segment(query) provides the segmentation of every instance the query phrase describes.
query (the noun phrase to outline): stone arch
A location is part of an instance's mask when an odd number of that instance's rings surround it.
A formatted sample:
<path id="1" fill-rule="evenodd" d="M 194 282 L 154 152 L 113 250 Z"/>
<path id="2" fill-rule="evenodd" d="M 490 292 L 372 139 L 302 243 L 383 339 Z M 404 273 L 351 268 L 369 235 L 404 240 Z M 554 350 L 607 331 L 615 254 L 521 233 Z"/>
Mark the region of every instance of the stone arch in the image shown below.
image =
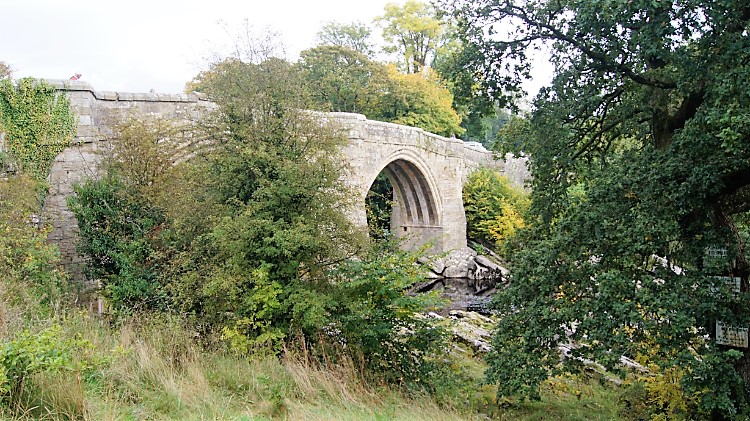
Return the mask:
<path id="1" fill-rule="evenodd" d="M 404 239 L 404 245 L 408 248 L 417 248 L 429 242 L 434 250 L 442 250 L 443 219 L 442 202 L 437 185 L 428 165 L 415 153 L 408 150 L 402 149 L 389 156 L 370 179 L 368 185 L 368 190 L 379 173 L 385 173 L 394 189 L 394 203 L 392 211 L 391 232 L 398 237 Z"/>

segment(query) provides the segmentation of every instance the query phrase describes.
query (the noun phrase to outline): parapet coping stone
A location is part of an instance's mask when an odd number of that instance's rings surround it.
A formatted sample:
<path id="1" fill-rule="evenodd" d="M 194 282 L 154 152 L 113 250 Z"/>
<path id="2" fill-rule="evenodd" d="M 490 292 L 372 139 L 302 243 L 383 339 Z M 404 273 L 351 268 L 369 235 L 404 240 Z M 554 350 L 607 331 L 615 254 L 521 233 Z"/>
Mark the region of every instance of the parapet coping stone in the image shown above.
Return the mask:
<path id="1" fill-rule="evenodd" d="M 205 95 L 198 93 L 183 94 L 147 93 L 138 93 L 107 91 L 97 91 L 88 81 L 75 81 L 60 79 L 45 79 L 45 81 L 59 90 L 66 91 L 81 91 L 90 92 L 95 99 L 103 101 L 142 102 L 162 102 L 187 103 L 210 102 Z M 377 126 L 404 131 L 410 131 L 421 135 L 429 139 L 445 142 L 467 149 L 485 153 L 489 152 L 482 145 L 475 142 L 467 142 L 454 137 L 446 137 L 429 132 L 417 127 L 407 126 L 394 123 L 367 119 L 364 115 L 358 113 L 336 112 L 322 112 L 308 110 L 312 114 L 316 114 L 328 120 L 336 120 L 343 124 L 347 121 L 364 123 L 371 126 Z"/>
<path id="2" fill-rule="evenodd" d="M 57 89 L 65 91 L 81 91 L 90 92 L 95 99 L 105 101 L 145 102 L 172 102 L 195 103 L 203 101 L 207 101 L 205 97 L 198 93 L 185 94 L 181 93 L 176 94 L 156 93 L 151 92 L 147 93 L 137 93 L 106 91 L 96 91 L 91 84 L 85 81 L 75 81 L 59 79 L 46 79 L 45 81 Z"/>

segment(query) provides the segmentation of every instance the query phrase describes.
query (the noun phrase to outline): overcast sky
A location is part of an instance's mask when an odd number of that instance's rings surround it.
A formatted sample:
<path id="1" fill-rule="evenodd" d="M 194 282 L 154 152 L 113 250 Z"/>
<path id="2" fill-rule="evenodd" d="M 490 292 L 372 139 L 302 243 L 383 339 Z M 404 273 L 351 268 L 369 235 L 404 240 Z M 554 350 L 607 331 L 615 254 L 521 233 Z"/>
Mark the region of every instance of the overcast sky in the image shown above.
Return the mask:
<path id="1" fill-rule="evenodd" d="M 151 89 L 166 93 L 182 92 L 186 82 L 206 67 L 207 59 L 213 54 L 227 50 L 246 19 L 258 33 L 269 27 L 280 34 L 288 59 L 296 60 L 300 51 L 313 46 L 316 33 L 327 20 L 348 23 L 358 21 L 371 25 L 374 18 L 382 14 L 387 0 L 139 0 L 118 1 L 96 0 L 3 0 L 0 9 L 0 59 L 11 66 L 16 78 L 28 76 L 55 79 L 67 79 L 76 72 L 100 91 L 146 92 Z M 389 0 L 403 5 L 404 0 Z"/>
<path id="2" fill-rule="evenodd" d="M 181 92 L 186 82 L 205 66 L 205 58 L 232 43 L 226 27 L 233 36 L 242 28 L 245 19 L 259 32 L 268 27 L 280 33 L 289 59 L 296 60 L 300 50 L 313 46 L 315 34 L 323 23 L 330 21 L 348 23 L 358 20 L 369 25 L 375 16 L 381 15 L 388 0 L 249 0 L 140 0 L 118 1 L 94 0 L 4 0 L 0 9 L 0 60 L 10 64 L 14 71 L 14 77 L 68 78 L 77 72 L 98 90 L 146 92 L 153 88 L 160 92 Z"/>

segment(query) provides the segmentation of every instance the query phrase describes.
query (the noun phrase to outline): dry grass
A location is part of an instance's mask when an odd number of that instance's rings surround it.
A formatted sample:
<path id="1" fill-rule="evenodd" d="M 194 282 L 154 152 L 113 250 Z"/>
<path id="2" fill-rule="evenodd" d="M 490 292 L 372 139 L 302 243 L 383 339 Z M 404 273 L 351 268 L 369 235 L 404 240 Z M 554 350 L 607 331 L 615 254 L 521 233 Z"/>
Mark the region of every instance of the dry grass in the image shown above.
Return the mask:
<path id="1" fill-rule="evenodd" d="M 476 387 L 474 401 L 463 408 L 451 410 L 430 397 L 404 397 L 399 391 L 365 381 L 356 362 L 339 355 L 334 362 L 313 363 L 302 354 L 287 353 L 288 357 L 282 360 L 271 358 L 246 359 L 223 351 L 205 349 L 196 344 L 195 334 L 178 319 L 162 316 L 134 319 L 115 329 L 102 320 L 79 312 L 60 320 L 68 336 L 82 335 L 91 343 L 90 355 L 80 355 L 81 359 L 95 362 L 97 369 L 77 372 L 40 373 L 29 378 L 22 397 L 15 400 L 16 404 L 0 413 L 2 419 L 93 420 L 351 420 L 445 420 L 476 419 L 482 413 L 501 419 L 545 419 L 545 414 L 561 419 L 607 419 L 615 416 L 612 392 L 598 397 L 600 389 L 578 384 L 569 385 L 584 391 L 582 398 L 560 394 L 561 386 L 551 389 L 544 402 L 500 409 L 493 401 L 493 387 Z"/>

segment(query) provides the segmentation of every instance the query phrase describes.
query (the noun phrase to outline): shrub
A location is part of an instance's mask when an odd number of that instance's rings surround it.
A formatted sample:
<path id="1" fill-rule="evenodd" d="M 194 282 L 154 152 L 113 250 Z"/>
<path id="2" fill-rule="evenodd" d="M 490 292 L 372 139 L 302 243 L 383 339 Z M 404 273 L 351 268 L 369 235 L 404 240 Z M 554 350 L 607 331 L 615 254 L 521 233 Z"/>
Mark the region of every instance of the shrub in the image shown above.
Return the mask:
<path id="1" fill-rule="evenodd" d="M 83 370 L 88 367 L 86 361 L 76 357 L 76 355 L 91 347 L 89 342 L 79 337 L 73 338 L 62 338 L 62 329 L 58 324 L 36 333 L 25 330 L 14 339 L 0 346 L 0 398 L 6 398 L 11 397 L 20 391 L 25 379 L 36 372 L 73 371 Z"/>
<path id="2" fill-rule="evenodd" d="M 425 269 L 416 262 L 423 252 L 408 252 L 395 250 L 388 244 L 375 245 L 371 252 L 360 259 L 348 260 L 331 272 L 331 289 L 330 296 L 335 297 L 330 310 L 330 323 L 325 326 L 324 333 L 333 344 L 345 346 L 351 356 L 362 363 L 362 369 L 371 375 L 388 382 L 430 391 L 433 383 L 444 373 L 439 362 L 446 352 L 442 346 L 446 339 L 446 330 L 421 315 L 441 303 L 435 294 L 409 294 L 409 288 L 422 281 Z"/>
<path id="3" fill-rule="evenodd" d="M 698 410 L 702 393 L 692 394 L 686 393 L 683 387 L 683 378 L 686 374 L 685 370 L 675 366 L 671 367 L 661 368 L 654 364 L 650 364 L 648 374 L 639 375 L 628 382 L 620 398 L 623 407 L 621 413 L 623 418 L 632 420 L 649 419 L 665 420 L 670 419 L 687 419 L 698 415 L 709 418 L 709 414 Z"/>
<path id="4" fill-rule="evenodd" d="M 108 176 L 100 180 L 89 180 L 75 188 L 76 196 L 68 198 L 68 206 L 78 219 L 79 233 L 78 253 L 87 257 L 86 273 L 89 278 L 101 280 L 105 294 L 116 311 L 161 307 L 163 303 L 163 295 L 159 280 L 161 260 L 159 251 L 153 244 L 158 240 L 164 219 L 162 212 L 151 205 L 142 197 L 128 190 L 116 176 Z"/>
<path id="5" fill-rule="evenodd" d="M 467 233 L 470 238 L 502 248 L 506 240 L 513 236 L 516 230 L 525 226 L 523 216 L 529 205 L 527 195 L 522 191 L 512 186 L 507 178 L 500 175 L 497 171 L 486 168 L 481 168 L 470 174 L 463 190 L 463 196 L 467 222 Z"/>
<path id="6" fill-rule="evenodd" d="M 66 288 L 66 276 L 59 266 L 59 251 L 55 246 L 47 242 L 48 227 L 40 226 L 38 213 L 44 190 L 43 183 L 25 174 L 18 174 L 8 178 L 0 178 L 0 282 L 6 291 L 12 291 L 7 298 L 17 303 L 25 300 L 25 311 L 30 311 L 32 306 L 44 312 L 44 307 L 58 302 Z"/>

